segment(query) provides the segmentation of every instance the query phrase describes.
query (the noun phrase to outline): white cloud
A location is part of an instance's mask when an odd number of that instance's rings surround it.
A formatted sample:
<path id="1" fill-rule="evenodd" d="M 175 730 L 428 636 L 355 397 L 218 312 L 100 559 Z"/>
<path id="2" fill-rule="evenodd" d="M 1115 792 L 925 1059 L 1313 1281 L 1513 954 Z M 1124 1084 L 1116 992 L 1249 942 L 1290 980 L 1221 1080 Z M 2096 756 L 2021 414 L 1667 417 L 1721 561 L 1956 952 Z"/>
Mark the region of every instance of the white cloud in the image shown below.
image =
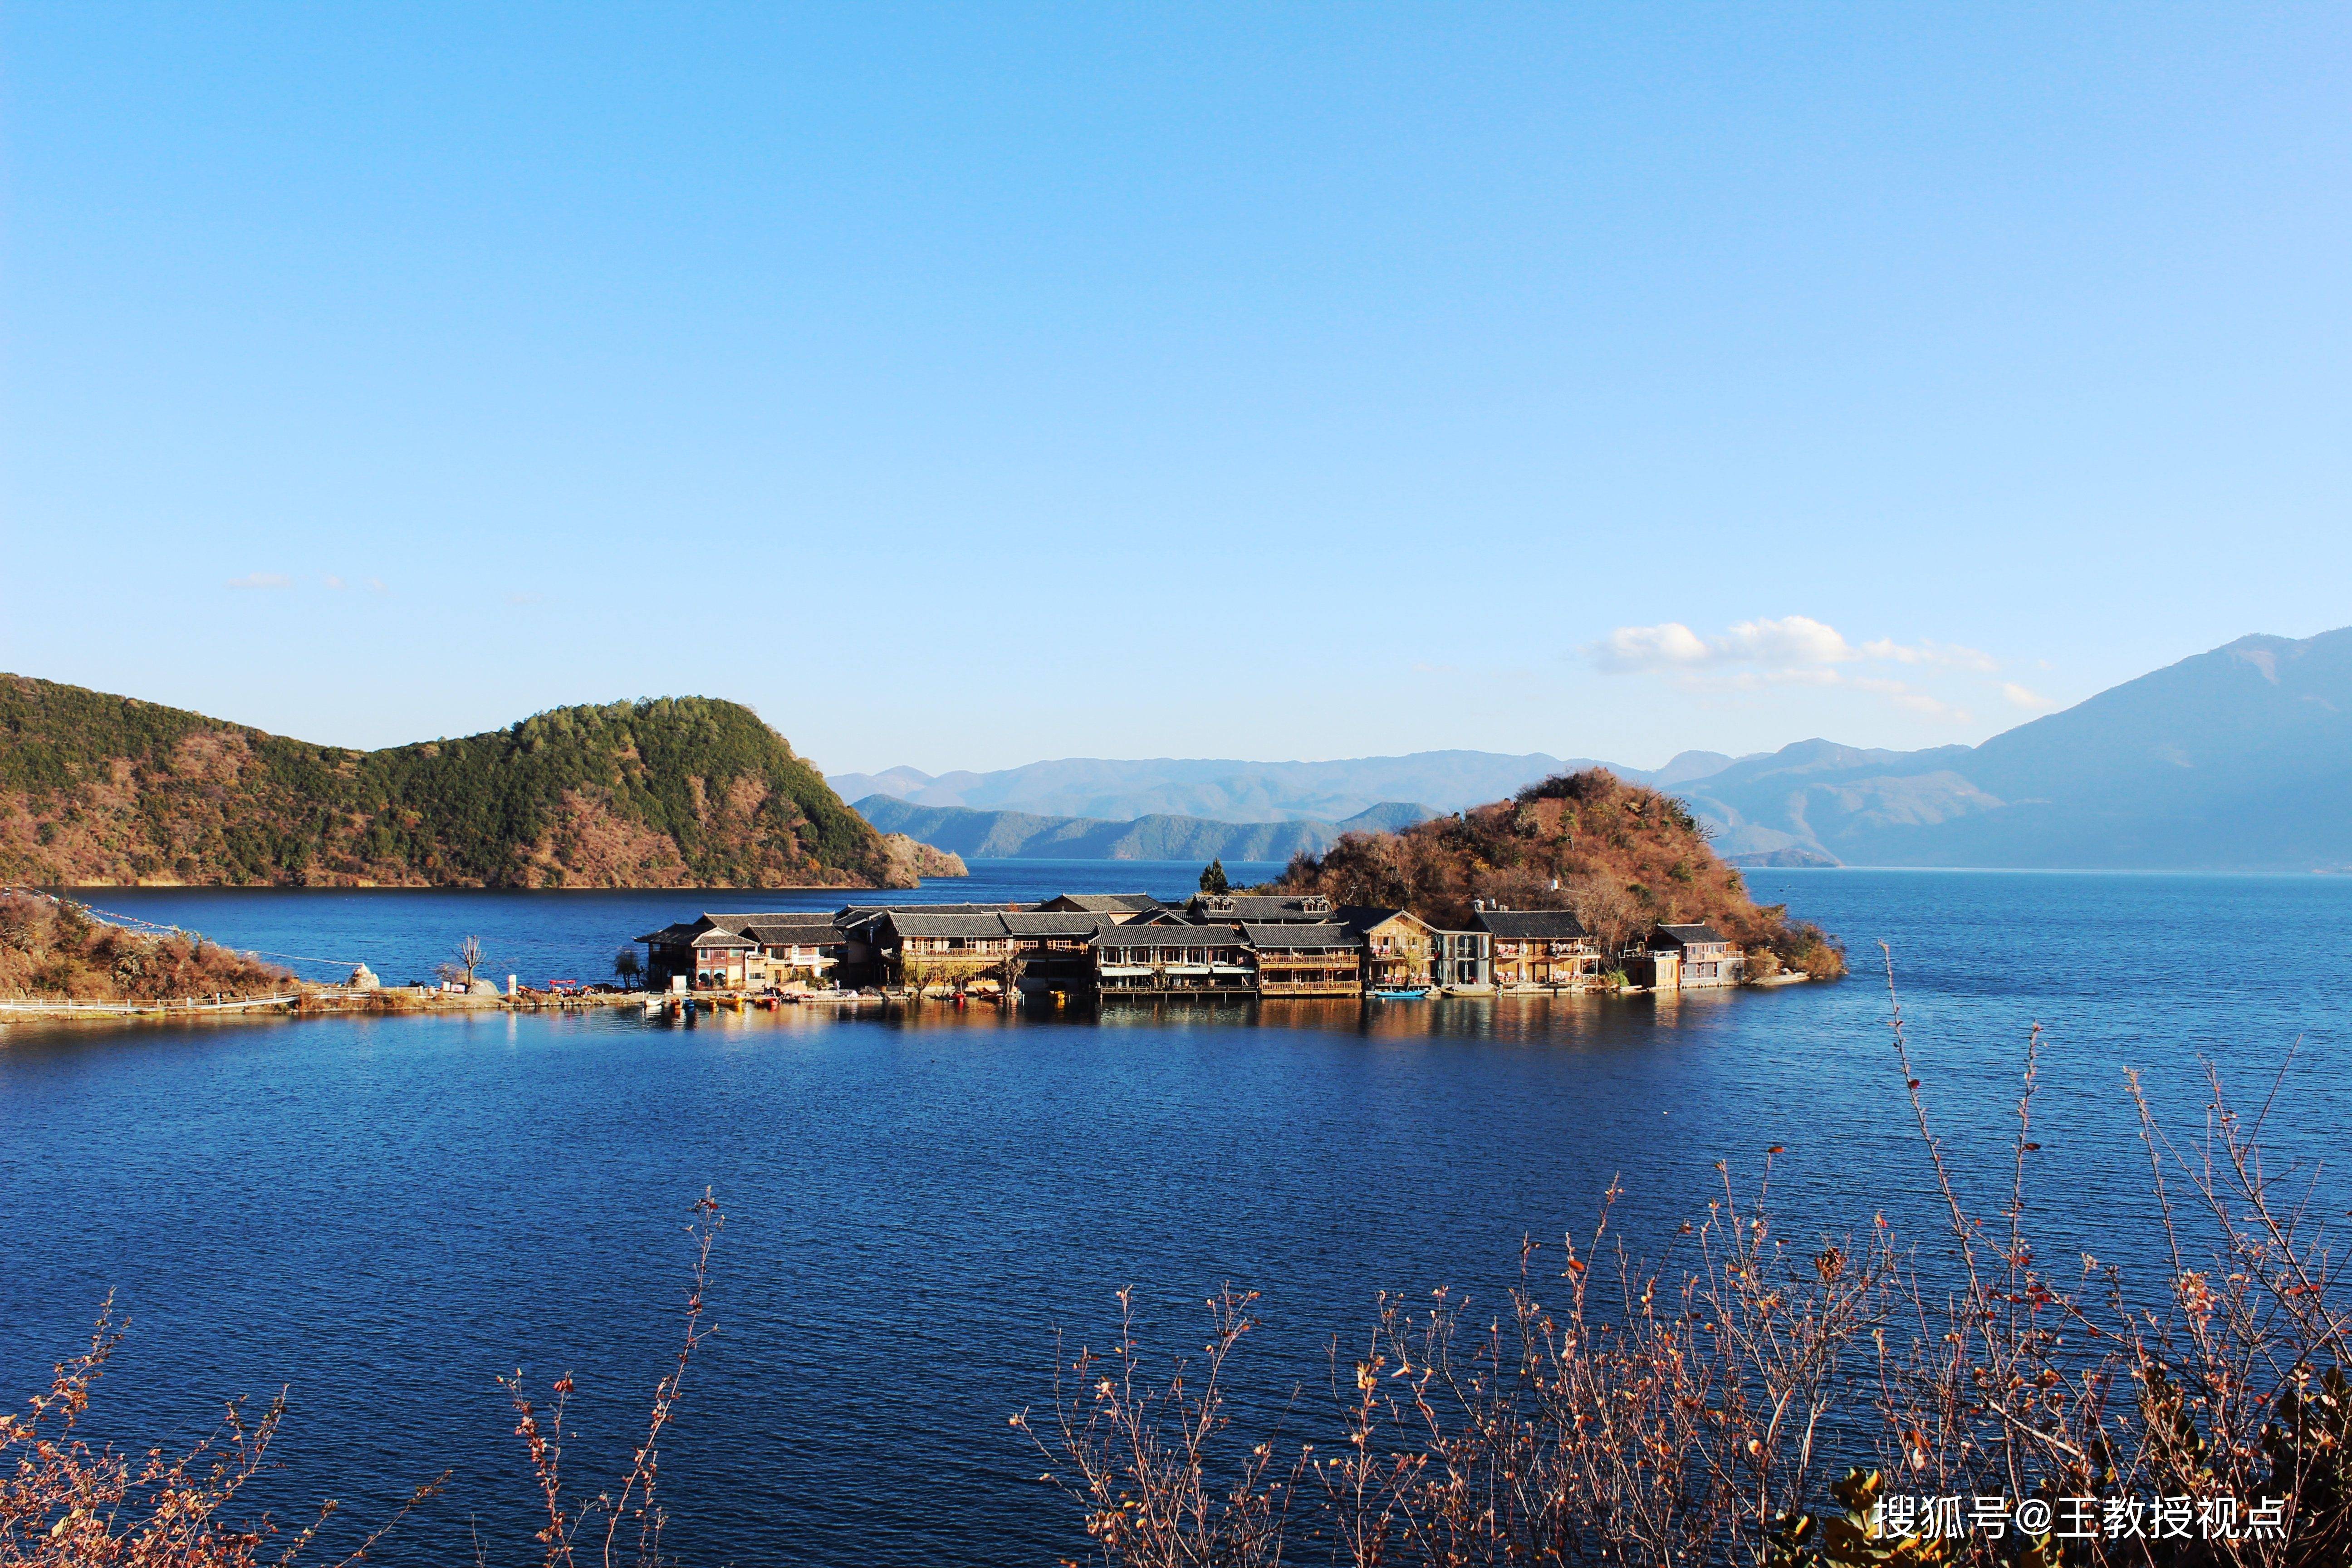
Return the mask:
<path id="1" fill-rule="evenodd" d="M 2060 705 L 2055 701 L 2015 682 L 2002 682 L 2000 688 L 2003 697 L 2016 707 L 2033 711 L 2046 711 L 2056 708 Z"/>
<path id="2" fill-rule="evenodd" d="M 1956 723 L 1974 722 L 1969 709 L 1903 680 L 1863 672 L 1871 665 L 1963 671 L 1979 675 L 1997 673 L 1999 663 L 1982 650 L 1926 639 L 1909 645 L 1883 637 L 1856 645 L 1832 626 L 1805 616 L 1740 621 L 1715 637 L 1703 637 L 1682 623 L 1619 627 L 1582 650 L 1591 666 L 1604 673 L 1661 675 L 1689 689 L 1749 691 L 1791 687 L 1834 688 L 1871 694 L 1906 710 Z M 2021 687 L 2004 686 L 2003 695 L 2021 705 L 2042 702 Z"/>
<path id="3" fill-rule="evenodd" d="M 1997 670 L 1999 665 L 1989 654 L 1959 645 L 1940 644 L 1926 638 L 1915 646 L 1906 646 L 1883 639 L 1863 644 L 1862 654 L 1871 659 L 1911 665 L 1940 665 L 1988 673 Z"/>
<path id="4" fill-rule="evenodd" d="M 284 589 L 292 587 L 292 579 L 285 574 L 257 572 L 245 576 L 229 580 L 226 585 L 233 589 L 252 590 Z"/>
<path id="5" fill-rule="evenodd" d="M 372 592 L 380 593 L 388 592 L 387 584 L 380 578 L 371 577 L 366 580 L 366 585 Z"/>
<path id="6" fill-rule="evenodd" d="M 331 590 L 343 590 L 346 586 L 345 581 L 339 576 L 331 574 L 323 578 L 324 585 Z"/>
<path id="7" fill-rule="evenodd" d="M 1794 616 L 1775 619 L 1759 619 L 1737 624 L 1710 645 L 1718 662 L 1748 662 L 1776 666 L 1822 666 L 1852 661 L 1859 655 L 1833 627 L 1802 616 Z"/>
<path id="8" fill-rule="evenodd" d="M 1620 673 L 1663 668 L 1699 667 L 1712 661 L 1712 648 L 1686 626 L 1675 622 L 1650 627 L 1620 627 L 1586 651 L 1594 664 L 1606 671 Z"/>
<path id="9" fill-rule="evenodd" d="M 1924 639 L 1914 646 L 1881 638 L 1856 647 L 1832 626 L 1802 615 L 1774 618 L 1759 618 L 1735 624 L 1720 636 L 1706 639 L 1681 623 L 1621 627 L 1585 649 L 1589 661 L 1609 673 L 1681 671 L 1746 665 L 1776 668 L 1817 668 L 1867 662 L 1951 667 L 1990 673 L 1998 668 L 1993 658 L 1976 649 Z"/>

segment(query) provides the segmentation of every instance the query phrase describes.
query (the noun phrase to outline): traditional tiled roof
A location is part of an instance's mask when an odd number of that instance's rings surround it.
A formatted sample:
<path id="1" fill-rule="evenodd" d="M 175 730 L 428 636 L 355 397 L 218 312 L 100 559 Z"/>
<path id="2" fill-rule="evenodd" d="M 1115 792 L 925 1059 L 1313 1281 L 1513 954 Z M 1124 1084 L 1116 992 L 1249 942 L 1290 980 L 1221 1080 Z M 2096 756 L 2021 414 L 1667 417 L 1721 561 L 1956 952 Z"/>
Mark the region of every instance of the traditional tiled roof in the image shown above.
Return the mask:
<path id="1" fill-rule="evenodd" d="M 887 912 L 887 921 L 901 937 L 998 939 L 1007 934 L 1003 912 L 975 913 L 937 913 L 927 910 L 894 910 Z"/>
<path id="2" fill-rule="evenodd" d="M 1513 940 L 1572 940 L 1589 937 L 1591 933 L 1575 915 L 1566 910 L 1486 910 L 1474 913 L 1471 918 L 1473 928 L 1485 930 L 1496 937 Z"/>
<path id="3" fill-rule="evenodd" d="M 1228 921 L 1267 923 L 1304 922 L 1319 923 L 1330 921 L 1333 911 L 1329 900 L 1319 896 L 1197 895 L 1185 904 L 1187 917 L 1197 921 Z"/>
<path id="4" fill-rule="evenodd" d="M 1116 922 L 1110 914 L 1076 911 L 1046 911 L 1043 912 L 1005 912 L 998 917 L 1005 930 L 1021 936 L 1088 936 Z"/>
<path id="5" fill-rule="evenodd" d="M 1654 942 L 1662 939 L 1669 945 L 1675 947 L 1702 943 L 1726 943 L 1729 940 L 1706 923 L 1685 923 L 1681 924 L 1662 924 L 1655 928 L 1653 938 Z"/>
<path id="6" fill-rule="evenodd" d="M 699 922 L 673 922 L 672 924 L 634 939 L 637 942 L 665 945 L 676 945 L 687 943 L 702 928 Z"/>
<path id="7" fill-rule="evenodd" d="M 1077 911 L 1118 914 L 1143 913 L 1161 907 L 1158 900 L 1144 892 L 1126 893 L 1083 893 L 1063 894 L 1045 902 L 1066 904 Z"/>
<path id="8" fill-rule="evenodd" d="M 1101 949 L 1175 948 L 1236 948 L 1245 945 L 1243 937 L 1228 926 L 1161 925 L 1141 926 L 1130 923 L 1108 927 L 1096 933 L 1089 945 Z"/>
<path id="9" fill-rule="evenodd" d="M 1003 912 L 1010 906 L 1003 904 L 964 902 L 850 904 L 835 912 L 834 919 L 845 923 L 850 917 L 868 917 L 887 913 L 993 914 Z"/>
<path id="10" fill-rule="evenodd" d="M 1398 917 L 1402 916 L 1428 929 L 1428 923 L 1405 909 L 1369 906 L 1341 906 L 1335 913 L 1336 921 L 1360 934 Z"/>
<path id="11" fill-rule="evenodd" d="M 1332 923 L 1244 923 L 1241 929 L 1251 946 L 1261 949 L 1307 949 L 1322 950 L 1352 949 L 1359 945 L 1359 936 L 1342 925 Z"/>
<path id="12" fill-rule="evenodd" d="M 772 917 L 761 917 L 748 921 L 741 928 L 742 934 L 764 945 L 832 945 L 846 941 L 846 937 L 830 916 L 820 915 L 803 920 L 782 920 Z"/>

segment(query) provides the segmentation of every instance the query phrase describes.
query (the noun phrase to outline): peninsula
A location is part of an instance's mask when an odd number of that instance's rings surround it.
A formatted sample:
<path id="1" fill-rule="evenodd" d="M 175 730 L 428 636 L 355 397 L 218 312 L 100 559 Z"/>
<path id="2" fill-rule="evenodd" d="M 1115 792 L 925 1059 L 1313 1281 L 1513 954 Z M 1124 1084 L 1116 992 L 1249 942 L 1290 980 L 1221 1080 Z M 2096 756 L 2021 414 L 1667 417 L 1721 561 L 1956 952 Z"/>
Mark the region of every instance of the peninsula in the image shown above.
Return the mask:
<path id="1" fill-rule="evenodd" d="M 901 835 L 883 835 L 844 804 L 820 773 L 747 706 L 694 696 L 556 709 L 488 732 L 366 752 L 315 744 L 199 714 L 23 676 L 0 675 L 0 881 L 52 886 L 159 885 L 566 888 L 913 888 L 924 876 L 964 876 L 962 861 Z"/>

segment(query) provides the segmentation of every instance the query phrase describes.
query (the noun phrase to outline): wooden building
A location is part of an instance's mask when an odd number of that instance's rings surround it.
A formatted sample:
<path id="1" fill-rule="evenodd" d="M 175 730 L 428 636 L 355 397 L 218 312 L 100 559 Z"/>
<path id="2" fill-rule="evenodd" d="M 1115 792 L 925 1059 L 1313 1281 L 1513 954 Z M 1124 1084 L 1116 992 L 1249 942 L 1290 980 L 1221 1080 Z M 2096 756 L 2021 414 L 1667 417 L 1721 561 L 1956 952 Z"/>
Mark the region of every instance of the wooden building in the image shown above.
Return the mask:
<path id="1" fill-rule="evenodd" d="M 1123 923 L 1111 913 L 1044 910 L 1030 912 L 1007 911 L 999 917 L 1011 943 L 1011 966 L 1015 986 L 1024 994 L 1046 993 L 1084 994 L 1096 984 L 1095 955 L 1091 942 L 1097 933 Z"/>
<path id="2" fill-rule="evenodd" d="M 1630 976 L 1658 990 L 1700 989 L 1738 985 L 1744 976 L 1745 954 L 1741 948 L 1705 923 L 1663 924 L 1653 930 L 1642 959 L 1646 974 Z"/>
<path id="3" fill-rule="evenodd" d="M 872 925 L 871 943 L 877 956 L 883 984 L 927 990 L 936 987 L 958 989 L 987 973 L 1002 981 L 1003 965 L 1017 951 L 1002 912 L 940 913 L 921 908 L 887 910 Z"/>
<path id="4" fill-rule="evenodd" d="M 795 982 L 831 984 L 847 952 L 847 940 L 830 914 L 789 911 L 750 914 L 702 914 L 695 921 L 677 923 L 635 939 L 647 946 L 646 984 L 656 991 L 677 988 L 759 991 L 779 988 Z"/>
<path id="5" fill-rule="evenodd" d="M 1251 923 L 1238 928 L 1255 960 L 1257 994 L 1262 997 L 1360 997 L 1364 990 L 1360 948 L 1357 934 L 1339 923 Z"/>
<path id="6" fill-rule="evenodd" d="M 1523 986 L 1556 988 L 1580 985 L 1597 979 L 1602 963 L 1598 942 L 1572 913 L 1563 910 L 1482 910 L 1473 913 L 1471 924 L 1490 937 L 1492 983 L 1502 988 Z"/>
<path id="7" fill-rule="evenodd" d="M 1426 986 L 1444 983 L 1436 977 L 1442 963 L 1438 932 L 1421 918 L 1403 909 L 1346 906 L 1337 912 L 1338 921 L 1356 935 L 1361 946 L 1362 981 L 1367 989 Z"/>
<path id="8" fill-rule="evenodd" d="M 1136 922 L 1102 928 L 1089 941 L 1096 990 L 1104 996 L 1248 994 L 1256 990 L 1258 971 L 1242 932 L 1234 926 Z"/>

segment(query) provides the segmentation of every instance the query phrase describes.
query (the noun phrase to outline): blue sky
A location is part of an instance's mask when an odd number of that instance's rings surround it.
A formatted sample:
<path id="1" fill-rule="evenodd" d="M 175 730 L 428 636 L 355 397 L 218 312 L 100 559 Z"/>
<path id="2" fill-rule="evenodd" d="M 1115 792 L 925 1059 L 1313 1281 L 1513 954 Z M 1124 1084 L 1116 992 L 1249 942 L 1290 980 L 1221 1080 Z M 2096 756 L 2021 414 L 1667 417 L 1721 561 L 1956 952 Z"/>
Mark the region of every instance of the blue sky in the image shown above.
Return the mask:
<path id="1" fill-rule="evenodd" d="M 2339 8 L 1638 7 L 118 7 L 83 3 L 0 10 L 0 668 L 131 694 L 360 746 L 478 730 L 559 703 L 688 691 L 746 700 L 828 769 L 990 767 L 1069 754 L 1327 757 L 1456 746 L 1659 762 L 1686 746 L 1747 752 L 1811 735 L 1902 747 L 1969 740 L 2252 630 L 2301 636 L 2350 623 L 2352 14 Z"/>

